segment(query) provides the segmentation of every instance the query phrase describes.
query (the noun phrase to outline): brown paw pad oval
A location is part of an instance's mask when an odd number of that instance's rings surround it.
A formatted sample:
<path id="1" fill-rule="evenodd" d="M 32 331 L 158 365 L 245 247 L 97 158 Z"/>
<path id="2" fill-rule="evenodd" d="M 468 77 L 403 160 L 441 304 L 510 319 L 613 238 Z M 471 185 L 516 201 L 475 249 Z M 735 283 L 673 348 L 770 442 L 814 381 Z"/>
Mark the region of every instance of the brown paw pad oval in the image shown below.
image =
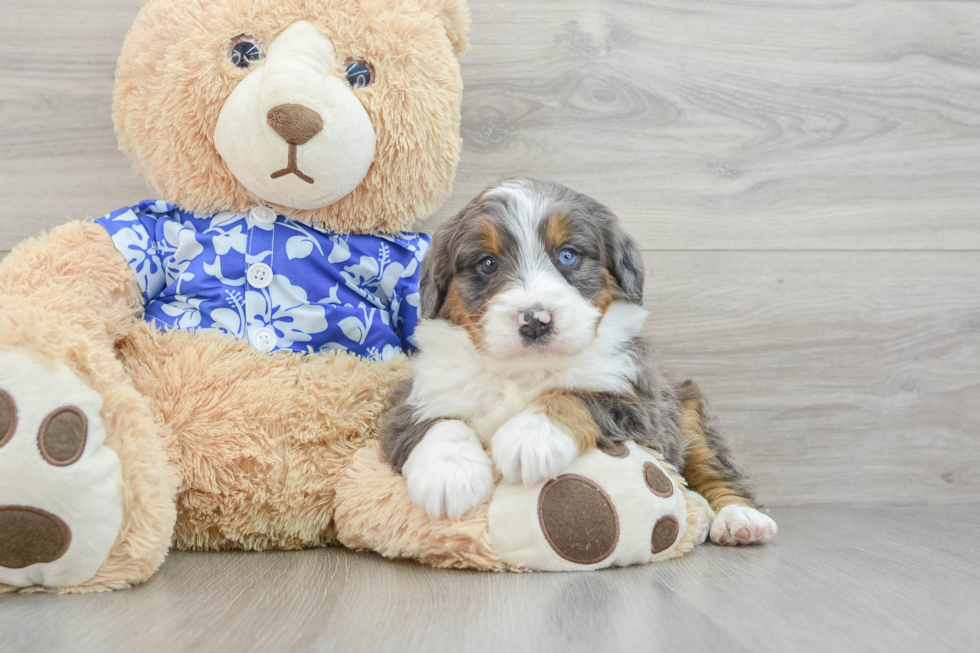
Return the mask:
<path id="1" fill-rule="evenodd" d="M 654 554 L 660 553 L 670 548 L 676 540 L 679 530 L 679 522 L 672 514 L 659 518 L 653 529 L 651 541 L 651 549 Z"/>
<path id="2" fill-rule="evenodd" d="M 671 481 L 664 471 L 658 466 L 651 462 L 647 462 L 644 466 L 643 471 L 644 477 L 646 484 L 652 492 L 658 496 L 665 498 L 672 496 L 673 492 L 673 485 Z"/>
<path id="3" fill-rule="evenodd" d="M 85 446 L 87 435 L 87 419 L 80 409 L 70 406 L 54 410 L 44 420 L 39 430 L 38 443 L 42 455 L 48 463 L 57 466 L 65 466 L 73 464 L 81 457 Z"/>
<path id="4" fill-rule="evenodd" d="M 578 564 L 594 564 L 607 558 L 615 549 L 619 535 L 619 522 L 617 513 L 608 495 L 594 481 L 578 475 L 567 474 L 550 481 L 542 488 L 538 502 L 539 523 L 548 542 L 558 555 L 565 559 Z"/>
<path id="5" fill-rule="evenodd" d="M 10 394 L 0 388 L 0 446 L 5 445 L 13 435 L 16 429 L 17 423 L 17 414 L 16 405 Z"/>
<path id="6" fill-rule="evenodd" d="M 602 446 L 601 450 L 608 455 L 615 458 L 625 458 L 629 456 L 630 452 L 629 447 L 623 442 L 618 442 L 613 444 Z"/>
<path id="7" fill-rule="evenodd" d="M 11 569 L 20 569 L 36 563 L 49 563 L 61 558 L 67 550 L 71 541 L 71 531 L 64 521 L 52 514 L 36 508 L 20 506 L 1 506 L 0 511 L 0 567 Z"/>

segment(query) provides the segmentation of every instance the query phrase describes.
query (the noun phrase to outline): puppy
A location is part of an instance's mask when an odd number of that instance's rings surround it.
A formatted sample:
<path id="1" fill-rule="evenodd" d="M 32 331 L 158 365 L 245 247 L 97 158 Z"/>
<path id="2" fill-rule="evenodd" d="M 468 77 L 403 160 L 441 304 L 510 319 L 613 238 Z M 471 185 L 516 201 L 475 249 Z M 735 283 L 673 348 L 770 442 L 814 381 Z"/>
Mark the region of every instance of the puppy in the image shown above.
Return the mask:
<path id="1" fill-rule="evenodd" d="M 509 483 L 537 484 L 560 475 L 578 454 L 596 447 L 612 451 L 629 439 L 660 452 L 717 513 L 709 528 L 712 540 L 722 545 L 763 542 L 776 534 L 776 523 L 758 510 L 747 478 L 692 381 L 674 385 L 658 368 L 642 329 L 647 315 L 642 308 L 644 274 L 641 250 L 606 206 L 557 183 L 516 178 L 488 188 L 436 231 L 421 268 L 421 322 L 414 334 L 419 347 L 414 376 L 396 389 L 382 424 L 382 448 L 389 462 L 406 477 L 411 499 L 434 517 L 460 518 L 492 493 L 495 467 Z"/>

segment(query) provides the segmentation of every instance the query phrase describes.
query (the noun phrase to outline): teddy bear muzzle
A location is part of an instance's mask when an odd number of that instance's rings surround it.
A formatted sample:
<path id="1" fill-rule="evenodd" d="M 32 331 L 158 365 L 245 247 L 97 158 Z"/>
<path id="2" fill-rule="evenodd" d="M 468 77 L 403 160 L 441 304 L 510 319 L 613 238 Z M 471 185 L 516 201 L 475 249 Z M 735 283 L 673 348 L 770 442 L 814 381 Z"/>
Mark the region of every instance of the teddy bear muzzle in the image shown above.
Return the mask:
<path id="1" fill-rule="evenodd" d="M 342 74 L 333 45 L 311 22 L 300 21 L 289 26 L 270 44 L 265 59 L 240 81 L 222 107 L 214 134 L 215 147 L 230 171 L 243 186 L 265 202 L 302 210 L 323 208 L 346 196 L 360 184 L 375 158 L 376 133 L 366 109 Z"/>

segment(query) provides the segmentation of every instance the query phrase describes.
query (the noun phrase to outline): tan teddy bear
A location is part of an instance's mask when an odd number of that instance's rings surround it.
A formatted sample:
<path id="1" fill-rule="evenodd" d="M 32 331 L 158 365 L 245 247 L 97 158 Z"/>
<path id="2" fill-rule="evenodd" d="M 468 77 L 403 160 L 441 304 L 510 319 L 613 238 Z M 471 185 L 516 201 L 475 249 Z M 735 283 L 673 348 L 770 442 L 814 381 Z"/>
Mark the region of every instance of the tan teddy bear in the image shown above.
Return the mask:
<path id="1" fill-rule="evenodd" d="M 692 546 L 701 509 L 686 499 L 679 479 L 653 454 L 631 445 L 623 459 L 595 451 L 572 464 L 577 480 L 547 487 L 501 486 L 493 499 L 460 521 L 432 520 L 410 502 L 404 482 L 378 455 L 377 432 L 389 390 L 410 372 L 411 334 L 418 319 L 418 267 L 429 238 L 406 230 L 447 198 L 458 159 L 461 82 L 456 57 L 466 49 L 467 12 L 461 0 L 147 0 L 126 40 L 117 69 L 114 118 L 122 147 L 161 198 L 111 212 L 95 222 L 72 222 L 17 247 L 0 266 L 0 588 L 43 586 L 72 592 L 124 587 L 143 581 L 159 567 L 169 547 L 215 550 L 313 547 L 339 543 L 440 565 L 489 569 L 593 568 L 676 556 Z M 674 523 L 658 547 L 649 548 L 654 524 Z M 604 526 L 594 542 L 579 522 L 579 514 Z M 587 560 L 574 553 L 582 545 L 591 550 Z"/>

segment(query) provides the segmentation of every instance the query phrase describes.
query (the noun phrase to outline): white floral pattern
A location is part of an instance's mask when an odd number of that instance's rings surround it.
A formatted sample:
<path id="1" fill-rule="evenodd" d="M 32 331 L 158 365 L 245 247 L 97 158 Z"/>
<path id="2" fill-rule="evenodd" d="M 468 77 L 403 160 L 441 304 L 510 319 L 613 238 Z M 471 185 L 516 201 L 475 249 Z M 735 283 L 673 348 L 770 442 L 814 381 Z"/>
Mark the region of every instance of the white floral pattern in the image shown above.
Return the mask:
<path id="1" fill-rule="evenodd" d="M 160 201 L 148 201 L 113 212 L 96 221 L 106 229 L 134 272 L 145 296 L 145 318 L 162 329 L 214 329 L 246 340 L 258 329 L 273 329 L 277 348 L 308 352 L 345 351 L 384 361 L 415 347 L 412 336 L 419 319 L 418 272 L 430 239 L 423 234 L 349 235 L 330 233 L 277 216 L 275 223 L 259 222 L 245 213 L 194 214 Z M 262 263 L 273 269 L 272 281 L 265 287 L 254 287 L 249 281 L 249 267 Z"/>

